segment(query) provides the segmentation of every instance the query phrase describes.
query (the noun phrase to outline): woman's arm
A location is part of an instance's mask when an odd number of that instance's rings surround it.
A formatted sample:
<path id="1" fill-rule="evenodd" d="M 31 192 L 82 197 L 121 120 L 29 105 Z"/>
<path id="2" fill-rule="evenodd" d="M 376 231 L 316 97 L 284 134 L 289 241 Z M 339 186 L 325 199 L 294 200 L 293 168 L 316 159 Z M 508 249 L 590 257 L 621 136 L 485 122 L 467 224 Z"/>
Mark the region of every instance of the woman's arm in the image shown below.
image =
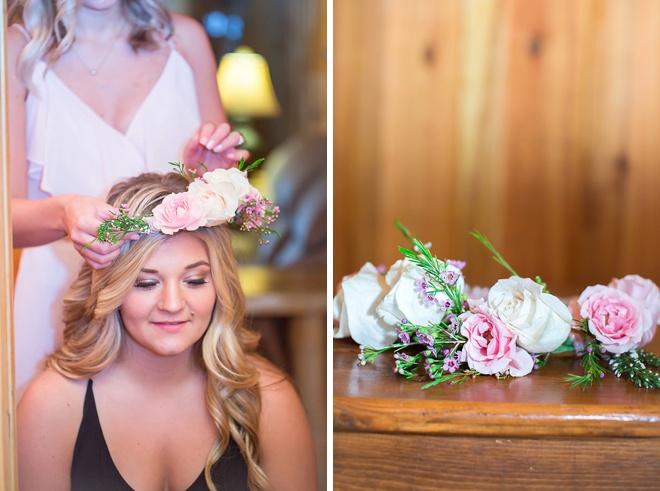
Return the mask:
<path id="1" fill-rule="evenodd" d="M 110 210 L 117 211 L 102 201 L 89 197 L 71 194 L 36 200 L 27 199 L 26 113 L 25 104 L 27 90 L 19 80 L 18 71 L 18 56 L 28 40 L 16 27 L 7 30 L 8 74 L 9 146 L 12 205 L 12 226 L 14 247 L 19 248 L 37 246 L 52 242 L 68 235 L 73 242 L 75 248 L 92 267 L 98 268 L 106 266 L 119 254 L 120 244 L 115 245 L 95 243 L 83 252 L 84 246 L 94 239 L 99 224 L 112 217 Z"/>
<path id="2" fill-rule="evenodd" d="M 18 405 L 17 418 L 19 485 L 21 491 L 40 491 L 44 490 L 61 491 L 70 490 L 70 474 L 74 448 L 82 416 L 86 381 L 76 381 L 70 380 L 51 370 L 46 370 L 31 383 Z"/>
<path id="3" fill-rule="evenodd" d="M 282 375 L 271 369 L 261 369 L 261 379 L 262 409 L 260 421 L 260 464 L 274 490 L 301 491 L 317 490 L 317 474 L 315 453 L 311 430 L 304 409 L 292 384 Z"/>
<path id="4" fill-rule="evenodd" d="M 184 160 L 188 165 L 194 164 L 198 161 L 204 162 L 210 169 L 221 167 L 228 167 L 242 158 L 248 159 L 249 152 L 235 148 L 240 142 L 241 134 L 231 131 L 228 120 L 222 105 L 216 78 L 217 65 L 213 51 L 203 27 L 196 20 L 173 12 L 174 34 L 174 42 L 178 50 L 190 65 L 195 77 L 195 85 L 201 118 L 203 123 L 196 135 L 190 140 L 186 149 Z"/>
<path id="5" fill-rule="evenodd" d="M 104 202 L 91 197 L 73 194 L 68 194 L 37 200 L 15 198 L 12 199 L 12 229 L 15 248 L 31 247 L 46 244 L 67 236 L 71 239 L 74 249 L 94 268 L 102 268 L 108 266 L 119 254 L 122 241 L 116 244 L 92 242 L 96 237 L 98 227 L 102 222 L 111 218 L 119 211 Z M 126 235 L 126 240 L 134 240 L 140 236 L 136 233 Z"/>

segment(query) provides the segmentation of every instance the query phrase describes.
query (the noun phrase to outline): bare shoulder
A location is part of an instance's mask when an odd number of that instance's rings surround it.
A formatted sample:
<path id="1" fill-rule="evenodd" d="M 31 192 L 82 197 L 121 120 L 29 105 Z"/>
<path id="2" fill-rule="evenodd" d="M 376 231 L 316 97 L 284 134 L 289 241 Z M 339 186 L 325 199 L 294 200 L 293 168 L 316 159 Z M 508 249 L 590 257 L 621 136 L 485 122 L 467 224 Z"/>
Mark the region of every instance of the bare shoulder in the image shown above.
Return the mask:
<path id="1" fill-rule="evenodd" d="M 28 42 L 28 39 L 20 26 L 16 25 L 13 25 L 8 28 L 6 32 L 8 48 L 11 50 L 12 48 L 19 50 L 23 49 Z"/>
<path id="2" fill-rule="evenodd" d="M 255 362 L 260 372 L 260 384 L 262 404 L 260 423 L 260 463 L 274 489 L 292 489 L 303 491 L 316 489 L 316 461 L 311 431 L 307 417 L 297 392 L 289 378 L 278 369 L 266 361 L 260 359 Z M 296 483 L 294 488 L 291 483 Z"/>
<path id="3" fill-rule="evenodd" d="M 27 45 L 28 41 L 23 31 L 17 26 L 12 26 L 6 30 L 8 64 L 9 69 L 15 69 L 19 56 L 24 47 Z"/>
<path id="4" fill-rule="evenodd" d="M 252 363 L 256 366 L 260 374 L 260 388 L 263 389 L 279 382 L 289 380 L 288 375 L 283 372 L 269 361 L 260 356 L 252 355 L 251 358 Z"/>
<path id="5" fill-rule="evenodd" d="M 75 443 L 82 416 L 86 385 L 86 381 L 71 380 L 52 370 L 46 370 L 31 383 L 18 405 L 17 414 L 17 421 L 19 476 L 21 483 L 21 489 L 49 489 L 53 490 L 66 489 L 70 486 L 69 476 Z"/>
<path id="6" fill-rule="evenodd" d="M 26 435 L 39 434 L 65 438 L 68 432 L 76 432 L 81 420 L 86 386 L 86 381 L 71 380 L 52 370 L 48 369 L 41 373 L 29 386 L 18 405 L 17 412 L 19 427 L 19 431 Z"/>
<path id="7" fill-rule="evenodd" d="M 174 30 L 173 41 L 177 50 L 186 58 L 194 57 L 195 51 L 200 49 L 201 46 L 205 46 L 209 44 L 205 30 L 199 21 L 183 14 L 173 12 L 171 13 Z"/>
<path id="8" fill-rule="evenodd" d="M 57 409 L 59 407 L 66 410 L 79 401 L 81 409 L 84 398 L 87 384 L 87 380 L 76 380 L 70 379 L 51 369 L 46 369 L 32 381 L 25 393 L 19 404 L 19 408 L 43 408 L 49 410 Z"/>

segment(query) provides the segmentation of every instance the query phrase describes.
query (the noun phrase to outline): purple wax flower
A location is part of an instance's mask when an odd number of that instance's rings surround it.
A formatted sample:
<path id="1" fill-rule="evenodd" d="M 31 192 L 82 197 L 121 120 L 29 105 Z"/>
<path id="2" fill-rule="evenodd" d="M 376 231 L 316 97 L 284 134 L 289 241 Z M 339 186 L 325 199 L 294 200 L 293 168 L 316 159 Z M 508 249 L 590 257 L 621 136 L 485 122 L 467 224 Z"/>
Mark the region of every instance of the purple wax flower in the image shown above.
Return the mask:
<path id="1" fill-rule="evenodd" d="M 422 277 L 422 278 L 415 281 L 415 291 L 421 294 L 426 294 L 426 292 L 429 286 L 428 282 L 426 278 L 427 277 Z"/>

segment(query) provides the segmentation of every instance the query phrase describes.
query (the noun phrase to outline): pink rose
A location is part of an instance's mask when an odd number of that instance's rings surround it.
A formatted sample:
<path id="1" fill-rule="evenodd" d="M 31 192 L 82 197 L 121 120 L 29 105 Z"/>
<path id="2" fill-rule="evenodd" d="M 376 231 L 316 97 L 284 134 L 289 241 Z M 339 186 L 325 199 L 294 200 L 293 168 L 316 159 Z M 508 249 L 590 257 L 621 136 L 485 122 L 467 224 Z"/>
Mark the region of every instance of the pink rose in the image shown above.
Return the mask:
<path id="1" fill-rule="evenodd" d="M 634 300 L 638 302 L 642 308 L 648 309 L 651 314 L 647 324 L 644 328 L 644 332 L 639 346 L 643 346 L 652 340 L 655 334 L 657 325 L 660 321 L 660 290 L 656 284 L 650 280 L 641 277 L 637 275 L 628 275 L 620 279 L 614 278 L 608 286 L 624 292 Z"/>
<path id="2" fill-rule="evenodd" d="M 615 353 L 622 353 L 638 346 L 642 338 L 645 327 L 650 320 L 650 312 L 646 309 L 639 309 L 637 302 L 624 292 L 614 288 L 601 285 L 586 287 L 578 299 L 581 317 L 587 319 L 589 330 L 608 352 Z"/>
<path id="3" fill-rule="evenodd" d="M 525 376 L 532 370 L 534 363 L 532 356 L 526 351 L 516 345 L 516 335 L 509 331 L 504 322 L 497 316 L 496 312 L 485 305 L 475 307 L 474 313 L 466 313 L 459 316 L 462 320 L 461 334 L 468 339 L 461 352 L 461 361 L 467 361 L 469 367 L 483 374 L 508 374 L 512 376 Z"/>
<path id="4" fill-rule="evenodd" d="M 170 235 L 182 229 L 189 230 L 194 230 L 206 224 L 203 206 L 200 200 L 188 193 L 179 193 L 166 196 L 161 203 L 153 209 L 153 217 L 151 221 L 151 226 L 162 233 Z"/>

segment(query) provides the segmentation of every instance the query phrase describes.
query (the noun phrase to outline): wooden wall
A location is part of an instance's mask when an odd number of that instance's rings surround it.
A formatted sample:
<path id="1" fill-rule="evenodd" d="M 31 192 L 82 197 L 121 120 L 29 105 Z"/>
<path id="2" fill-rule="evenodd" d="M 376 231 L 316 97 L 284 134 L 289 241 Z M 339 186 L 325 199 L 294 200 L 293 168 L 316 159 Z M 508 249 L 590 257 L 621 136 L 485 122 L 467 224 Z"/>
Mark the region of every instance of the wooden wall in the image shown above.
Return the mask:
<path id="1" fill-rule="evenodd" d="M 660 1 L 646 0 L 334 0 L 334 283 L 367 261 L 389 264 L 400 257 L 397 247 L 406 243 L 392 222 L 397 217 L 423 241 L 432 241 L 436 256 L 467 260 L 467 282 L 486 286 L 507 274 L 468 232 L 476 228 L 486 235 L 522 276 L 541 275 L 553 293 L 567 295 L 615 276 L 636 273 L 660 281 Z"/>

